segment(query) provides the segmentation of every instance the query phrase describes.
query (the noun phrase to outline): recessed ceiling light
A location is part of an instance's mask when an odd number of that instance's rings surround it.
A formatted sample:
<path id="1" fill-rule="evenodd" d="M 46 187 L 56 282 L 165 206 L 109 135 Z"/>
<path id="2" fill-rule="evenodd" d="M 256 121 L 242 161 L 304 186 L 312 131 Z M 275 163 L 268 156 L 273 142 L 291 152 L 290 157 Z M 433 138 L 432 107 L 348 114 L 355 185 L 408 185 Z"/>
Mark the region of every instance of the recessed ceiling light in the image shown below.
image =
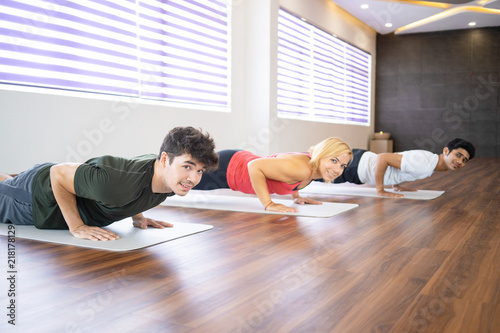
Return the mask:
<path id="1" fill-rule="evenodd" d="M 385 27 L 389 28 L 392 27 L 392 23 L 387 23 L 386 22 Z"/>
<path id="2" fill-rule="evenodd" d="M 367 4 L 362 4 L 360 7 L 363 9 L 368 9 L 369 7 L 369 5 Z"/>
<path id="3" fill-rule="evenodd" d="M 469 22 L 468 25 L 471 26 L 476 26 L 476 22 Z"/>

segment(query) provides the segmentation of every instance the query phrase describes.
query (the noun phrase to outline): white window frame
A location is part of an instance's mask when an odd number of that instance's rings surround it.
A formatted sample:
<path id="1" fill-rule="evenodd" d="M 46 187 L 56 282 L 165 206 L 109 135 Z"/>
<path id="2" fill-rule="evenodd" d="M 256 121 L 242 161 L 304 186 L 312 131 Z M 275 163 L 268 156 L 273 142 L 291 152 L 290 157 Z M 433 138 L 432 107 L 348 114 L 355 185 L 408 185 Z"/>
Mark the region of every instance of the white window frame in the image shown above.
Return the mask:
<path id="1" fill-rule="evenodd" d="M 279 14 L 278 31 L 278 117 L 311 121 L 366 126 L 371 126 L 371 97 L 372 67 L 370 54 L 340 39 L 328 32 L 280 7 Z"/>

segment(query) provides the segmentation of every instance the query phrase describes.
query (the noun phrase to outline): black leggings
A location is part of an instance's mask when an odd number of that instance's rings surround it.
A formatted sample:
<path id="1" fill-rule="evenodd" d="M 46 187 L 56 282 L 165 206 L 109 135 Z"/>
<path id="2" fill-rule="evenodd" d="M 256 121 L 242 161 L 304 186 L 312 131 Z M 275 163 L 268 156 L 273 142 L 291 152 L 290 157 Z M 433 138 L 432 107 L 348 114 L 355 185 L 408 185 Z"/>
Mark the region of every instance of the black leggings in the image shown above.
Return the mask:
<path id="1" fill-rule="evenodd" d="M 228 165 L 231 159 L 235 153 L 240 150 L 223 150 L 218 152 L 219 158 L 219 164 L 218 168 L 214 171 L 204 173 L 201 180 L 199 184 L 192 189 L 196 190 L 211 190 L 225 188 L 229 188 L 227 181 L 227 171 Z"/>

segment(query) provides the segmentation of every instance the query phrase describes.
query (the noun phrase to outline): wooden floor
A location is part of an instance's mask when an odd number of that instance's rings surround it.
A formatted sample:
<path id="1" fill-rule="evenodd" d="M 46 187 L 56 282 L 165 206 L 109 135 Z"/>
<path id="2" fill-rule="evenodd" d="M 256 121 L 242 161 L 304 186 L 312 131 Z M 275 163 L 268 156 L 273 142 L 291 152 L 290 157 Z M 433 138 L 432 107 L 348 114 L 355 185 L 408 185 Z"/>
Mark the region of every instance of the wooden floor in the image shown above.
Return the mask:
<path id="1" fill-rule="evenodd" d="M 500 158 L 475 158 L 461 171 L 436 174 L 432 177 L 412 184 L 415 188 L 447 191 L 440 197 L 432 201 L 374 198 L 317 196 L 324 201 L 357 203 L 360 207 L 331 218 L 310 218 L 161 207 L 148 212 L 153 217 L 185 222 L 213 224 L 212 230 L 140 250 L 118 253 L 16 239 L 18 278 L 16 289 L 16 332 L 273 332 L 394 332 L 448 332 L 453 333 L 500 332 Z M 9 332 L 6 277 L 1 277 L 0 332 Z M 0 237 L 0 262 L 7 277 L 7 237 Z"/>

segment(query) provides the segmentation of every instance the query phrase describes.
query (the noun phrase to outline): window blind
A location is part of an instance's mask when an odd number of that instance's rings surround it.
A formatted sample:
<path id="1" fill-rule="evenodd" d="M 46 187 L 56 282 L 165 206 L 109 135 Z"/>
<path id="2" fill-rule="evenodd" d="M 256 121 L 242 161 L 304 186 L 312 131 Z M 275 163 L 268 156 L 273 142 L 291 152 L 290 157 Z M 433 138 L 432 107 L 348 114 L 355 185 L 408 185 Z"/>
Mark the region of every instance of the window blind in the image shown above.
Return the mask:
<path id="1" fill-rule="evenodd" d="M 371 71 L 371 55 L 345 42 L 284 10 L 280 9 L 279 13 L 278 28 L 278 115 L 284 117 L 337 123 L 369 125 L 370 121 Z"/>
<path id="2" fill-rule="evenodd" d="M 228 23 L 228 7 L 224 1 L 210 0 L 125 0 L 117 2 L 102 0 L 88 0 L 83 2 L 59 0 L 3 0 L 0 5 L 0 83 L 130 96 L 157 100 L 227 107 L 229 98 Z"/>
<path id="3" fill-rule="evenodd" d="M 228 17 L 226 11 L 226 4 L 221 1 L 205 0 L 198 1 L 190 0 L 164 1 L 151 1 L 140 1 L 139 12 L 141 72 L 141 81 L 144 87 L 141 97 L 156 99 L 163 99 L 212 105 L 225 106 L 228 102 Z"/>

